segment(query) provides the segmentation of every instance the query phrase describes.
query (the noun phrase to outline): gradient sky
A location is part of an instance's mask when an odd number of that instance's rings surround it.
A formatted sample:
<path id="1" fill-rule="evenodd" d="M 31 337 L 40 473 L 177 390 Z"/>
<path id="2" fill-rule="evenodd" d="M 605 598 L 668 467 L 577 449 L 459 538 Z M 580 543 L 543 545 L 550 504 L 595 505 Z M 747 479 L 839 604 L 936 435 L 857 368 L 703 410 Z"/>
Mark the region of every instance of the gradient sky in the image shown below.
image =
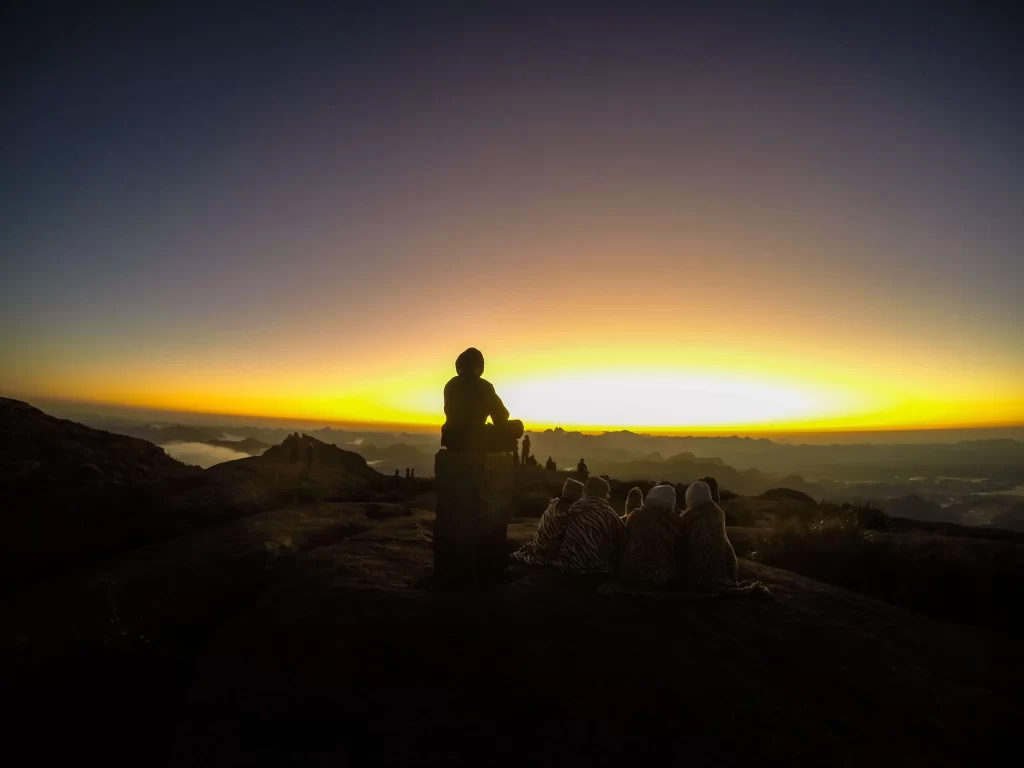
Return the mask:
<path id="1" fill-rule="evenodd" d="M 860 3 L 843 12 L 832 3 L 769 11 L 766 3 L 718 3 L 668 14 L 633 3 L 545 4 L 498 11 L 475 4 L 415 3 L 326 13 L 219 9 L 213 4 L 121 9 L 114 3 L 78 10 L 38 4 L 5 18 L 0 148 L 0 394 L 217 413 L 409 424 L 440 423 L 442 389 L 459 351 L 474 344 L 487 355 L 487 377 L 528 426 L 617 427 L 674 430 L 920 427 L 1024 423 L 1024 57 L 1018 20 L 981 5 Z"/>

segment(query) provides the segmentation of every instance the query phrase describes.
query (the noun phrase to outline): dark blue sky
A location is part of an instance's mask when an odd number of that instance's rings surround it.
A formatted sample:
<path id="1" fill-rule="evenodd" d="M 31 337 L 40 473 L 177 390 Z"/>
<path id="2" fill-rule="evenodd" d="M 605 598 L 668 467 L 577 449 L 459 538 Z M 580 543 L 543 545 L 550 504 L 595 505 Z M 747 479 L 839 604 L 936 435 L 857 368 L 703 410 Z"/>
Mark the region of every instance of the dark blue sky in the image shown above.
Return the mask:
<path id="1" fill-rule="evenodd" d="M 969 351 L 993 371 L 993 380 L 963 384 L 973 392 L 1003 393 L 1022 360 L 1024 264 L 1024 74 L 1021 25 L 1008 6 L 879 3 L 832 4 L 709 3 L 670 11 L 637 3 L 524 4 L 388 3 L 323 11 L 181 3 L 159 8 L 33 4 L 5 11 L 0 146 L 1 354 L 13 362 L 0 384 L 13 390 L 106 399 L 124 397 L 108 379 L 136 377 L 143 393 L 171 358 L 202 380 L 215 359 L 250 366 L 254 357 L 236 354 L 256 334 L 278 360 L 325 353 L 362 361 L 374 372 L 381 340 L 412 332 L 429 352 L 446 345 L 469 315 L 496 346 L 520 331 L 533 349 L 544 330 L 574 324 L 553 309 L 561 282 L 585 271 L 581 285 L 612 303 L 630 276 L 649 275 L 671 294 L 685 295 L 696 278 L 711 296 L 728 294 L 747 305 L 765 295 L 786 300 L 756 324 L 774 330 L 761 341 L 787 359 L 793 327 L 811 327 L 805 349 L 827 336 L 852 348 L 857 367 L 884 370 L 891 360 L 922 356 L 914 368 L 934 373 Z M 340 347 L 287 339 L 323 322 L 350 330 Z M 481 300 L 492 286 L 506 286 L 538 304 L 532 323 L 519 324 L 520 301 Z M 659 328 L 682 329 L 684 318 L 666 309 L 649 318 Z M 616 341 L 619 328 L 587 314 L 587 329 Z"/>

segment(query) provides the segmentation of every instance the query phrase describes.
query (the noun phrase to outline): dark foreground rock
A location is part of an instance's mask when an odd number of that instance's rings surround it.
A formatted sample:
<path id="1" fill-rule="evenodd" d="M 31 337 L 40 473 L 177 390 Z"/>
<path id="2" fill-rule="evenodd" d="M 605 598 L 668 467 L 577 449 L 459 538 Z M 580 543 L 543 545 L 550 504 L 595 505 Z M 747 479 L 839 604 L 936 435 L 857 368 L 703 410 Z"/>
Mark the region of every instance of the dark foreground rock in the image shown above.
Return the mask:
<path id="1" fill-rule="evenodd" d="M 111 433 L 50 416 L 24 402 L 0 397 L 0 513 L 4 526 L 0 542 L 0 594 L 131 549 L 184 534 L 210 524 L 304 501 L 370 499 L 397 492 L 382 475 L 371 468 L 361 456 L 306 436 L 289 438 L 291 445 L 272 446 L 261 455 L 238 459 L 203 470 L 174 460 L 160 447 L 141 439 Z"/>
<path id="2" fill-rule="evenodd" d="M 144 549 L 70 578 L 21 592 L 1 605 L 6 696 L 17 705 L 11 733 L 43 722 L 55 736 L 34 743 L 36 760 L 68 753 L 140 764 L 404 764 L 581 763 L 903 765 L 987 764 L 995 760 L 1023 716 L 1020 651 L 1003 635 L 928 619 L 794 574 L 741 561 L 744 578 L 760 578 L 775 592 L 773 601 L 606 594 L 544 572 L 518 571 L 499 587 L 467 593 L 436 592 L 421 587 L 431 561 L 433 514 L 397 505 L 313 504 L 261 514 Z M 510 526 L 511 547 L 529 535 L 533 521 Z"/>

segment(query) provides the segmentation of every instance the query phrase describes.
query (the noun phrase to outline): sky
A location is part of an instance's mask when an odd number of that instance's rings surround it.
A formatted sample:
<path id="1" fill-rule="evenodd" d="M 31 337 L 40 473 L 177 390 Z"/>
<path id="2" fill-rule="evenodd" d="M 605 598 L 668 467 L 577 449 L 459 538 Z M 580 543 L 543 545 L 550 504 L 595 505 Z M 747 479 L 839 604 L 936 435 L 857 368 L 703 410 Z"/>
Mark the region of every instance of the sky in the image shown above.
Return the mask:
<path id="1" fill-rule="evenodd" d="M 487 357 L 485 375 L 527 427 L 631 428 L 659 431 L 890 429 L 1024 424 L 1024 54 L 1017 20 L 995 4 L 821 4 L 711 3 L 670 11 L 640 3 L 439 3 L 340 4 L 327 11 L 181 4 L 159 8 L 39 4 L 5 11 L 0 145 L 0 395 L 179 411 L 427 427 L 443 421 L 441 392 L 462 349 L 476 345 Z"/>

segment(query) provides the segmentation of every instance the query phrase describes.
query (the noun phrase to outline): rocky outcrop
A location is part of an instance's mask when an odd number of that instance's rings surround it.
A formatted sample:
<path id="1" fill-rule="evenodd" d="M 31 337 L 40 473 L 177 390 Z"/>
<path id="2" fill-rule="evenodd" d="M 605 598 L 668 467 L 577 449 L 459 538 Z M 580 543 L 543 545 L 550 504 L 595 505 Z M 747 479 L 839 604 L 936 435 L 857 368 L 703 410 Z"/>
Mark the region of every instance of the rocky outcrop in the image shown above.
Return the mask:
<path id="1" fill-rule="evenodd" d="M 435 470 L 437 499 L 434 535 L 434 575 L 439 581 L 448 583 L 497 582 L 503 574 L 508 553 L 506 527 L 511 516 L 515 487 L 515 466 L 511 461 L 510 453 L 473 453 L 453 452 L 443 449 L 435 455 Z"/>
<path id="2" fill-rule="evenodd" d="M 12 733 L 58 721 L 63 738 L 42 740 L 34 748 L 41 758 L 64 750 L 103 754 L 109 762 L 171 762 L 176 765 L 305 762 L 344 764 L 371 754 L 376 764 L 445 765 L 494 762 L 687 764 L 711 754 L 722 765 L 783 762 L 794 765 L 996 765 L 1023 714 L 1020 646 L 1007 636 L 932 619 L 782 570 L 742 560 L 740 577 L 765 582 L 775 599 L 696 599 L 680 593 L 607 595 L 544 568 L 513 572 L 502 586 L 466 593 L 440 593 L 420 588 L 431 563 L 432 510 L 382 516 L 363 504 L 315 504 L 266 512 L 161 543 L 5 601 L 0 616 L 0 678 L 14 707 L 6 722 Z M 532 538 L 537 521 L 514 520 L 508 528 L 512 546 Z M 99 691 L 104 705 L 83 707 Z"/>
<path id="3" fill-rule="evenodd" d="M 301 455 L 298 462 L 289 463 L 292 445 L 273 446 L 262 455 L 234 460 L 205 470 L 176 461 L 157 446 L 142 439 L 103 431 L 51 416 L 23 402 L 0 397 L 0 502 L 6 531 L 0 539 L 0 592 L 77 566 L 220 521 L 298 502 L 335 498 L 370 499 L 385 487 L 386 478 L 368 466 L 362 456 L 305 436 L 293 438 Z M 312 462 L 307 465 L 307 449 L 312 452 Z"/>

